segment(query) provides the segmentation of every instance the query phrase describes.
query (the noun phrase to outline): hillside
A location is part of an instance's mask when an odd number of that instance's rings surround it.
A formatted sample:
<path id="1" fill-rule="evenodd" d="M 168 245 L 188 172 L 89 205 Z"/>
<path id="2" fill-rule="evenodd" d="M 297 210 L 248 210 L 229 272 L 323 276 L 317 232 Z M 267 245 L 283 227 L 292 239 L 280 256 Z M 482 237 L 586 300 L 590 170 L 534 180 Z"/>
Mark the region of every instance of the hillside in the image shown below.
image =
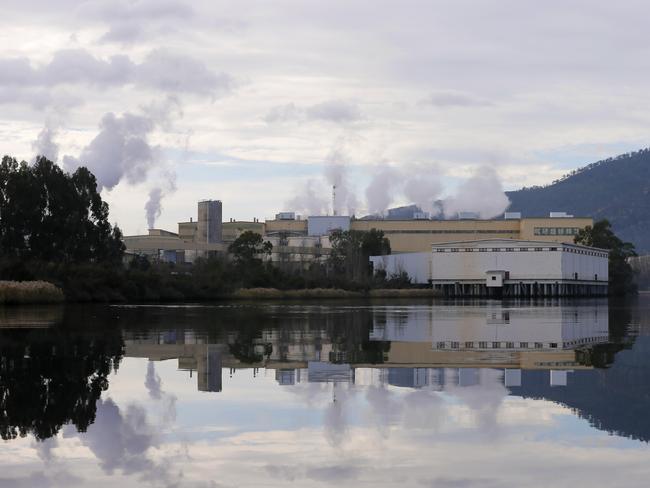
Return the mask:
<path id="1" fill-rule="evenodd" d="M 635 244 L 639 253 L 650 253 L 650 149 L 644 149 L 633 153 L 625 154 L 594 163 L 576 170 L 547 186 L 527 188 L 506 193 L 511 202 L 509 211 L 520 211 L 524 217 L 547 216 L 550 211 L 565 211 L 576 216 L 590 216 L 597 220 L 603 218 L 609 219 L 618 235 L 624 240 Z"/>

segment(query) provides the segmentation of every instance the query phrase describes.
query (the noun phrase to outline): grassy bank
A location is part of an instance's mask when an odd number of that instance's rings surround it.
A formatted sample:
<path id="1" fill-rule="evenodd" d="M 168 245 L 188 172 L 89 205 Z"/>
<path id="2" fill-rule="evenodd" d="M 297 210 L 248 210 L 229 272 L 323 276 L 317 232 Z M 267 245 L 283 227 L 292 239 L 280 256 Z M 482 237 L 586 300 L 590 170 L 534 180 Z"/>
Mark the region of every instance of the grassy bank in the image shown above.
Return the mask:
<path id="1" fill-rule="evenodd" d="M 432 289 L 374 289 L 367 291 L 354 291 L 332 288 L 325 288 L 282 290 L 274 288 L 248 288 L 237 290 L 227 298 L 240 299 L 332 299 L 343 298 L 347 299 L 354 298 L 431 298 L 441 296 L 438 292 Z"/>
<path id="2" fill-rule="evenodd" d="M 54 303 L 59 303 L 63 302 L 65 298 L 62 290 L 51 283 L 43 281 L 0 281 L 0 304 L 31 304 Z"/>

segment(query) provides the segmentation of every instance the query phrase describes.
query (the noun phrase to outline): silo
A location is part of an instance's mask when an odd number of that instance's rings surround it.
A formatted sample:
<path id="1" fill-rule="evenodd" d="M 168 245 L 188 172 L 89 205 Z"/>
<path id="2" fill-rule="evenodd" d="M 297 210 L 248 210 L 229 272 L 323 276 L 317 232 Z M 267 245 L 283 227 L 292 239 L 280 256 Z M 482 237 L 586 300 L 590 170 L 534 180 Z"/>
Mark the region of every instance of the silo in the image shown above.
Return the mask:
<path id="1" fill-rule="evenodd" d="M 198 203 L 197 241 L 203 243 L 218 243 L 222 242 L 222 202 L 219 200 L 203 200 Z"/>

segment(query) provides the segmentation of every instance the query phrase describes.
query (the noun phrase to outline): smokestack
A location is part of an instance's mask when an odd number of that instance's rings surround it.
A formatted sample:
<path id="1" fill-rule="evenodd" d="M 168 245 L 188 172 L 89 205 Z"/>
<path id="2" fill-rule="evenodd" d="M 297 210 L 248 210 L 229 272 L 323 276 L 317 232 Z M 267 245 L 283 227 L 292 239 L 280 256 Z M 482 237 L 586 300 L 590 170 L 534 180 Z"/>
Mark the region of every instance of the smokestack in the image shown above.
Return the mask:
<path id="1" fill-rule="evenodd" d="M 336 185 L 333 185 L 332 188 L 332 207 L 333 211 L 332 215 L 335 216 L 337 215 L 336 204 Z"/>

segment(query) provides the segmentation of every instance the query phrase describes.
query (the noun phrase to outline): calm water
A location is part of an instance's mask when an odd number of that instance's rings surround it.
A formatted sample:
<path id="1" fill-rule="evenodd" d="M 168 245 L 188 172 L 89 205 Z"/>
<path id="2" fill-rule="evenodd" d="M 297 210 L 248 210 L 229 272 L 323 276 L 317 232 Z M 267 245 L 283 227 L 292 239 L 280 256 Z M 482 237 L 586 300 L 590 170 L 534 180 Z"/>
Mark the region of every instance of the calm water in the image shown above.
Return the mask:
<path id="1" fill-rule="evenodd" d="M 224 304 L 212 306 L 147 306 L 81 307 L 0 310 L 0 400 L 1 404 L 0 487 L 85 486 L 179 486 L 186 487 L 347 486 L 400 487 L 647 486 L 650 476 L 650 299 L 626 304 L 593 301 L 518 303 L 480 302 L 428 303 Z"/>

